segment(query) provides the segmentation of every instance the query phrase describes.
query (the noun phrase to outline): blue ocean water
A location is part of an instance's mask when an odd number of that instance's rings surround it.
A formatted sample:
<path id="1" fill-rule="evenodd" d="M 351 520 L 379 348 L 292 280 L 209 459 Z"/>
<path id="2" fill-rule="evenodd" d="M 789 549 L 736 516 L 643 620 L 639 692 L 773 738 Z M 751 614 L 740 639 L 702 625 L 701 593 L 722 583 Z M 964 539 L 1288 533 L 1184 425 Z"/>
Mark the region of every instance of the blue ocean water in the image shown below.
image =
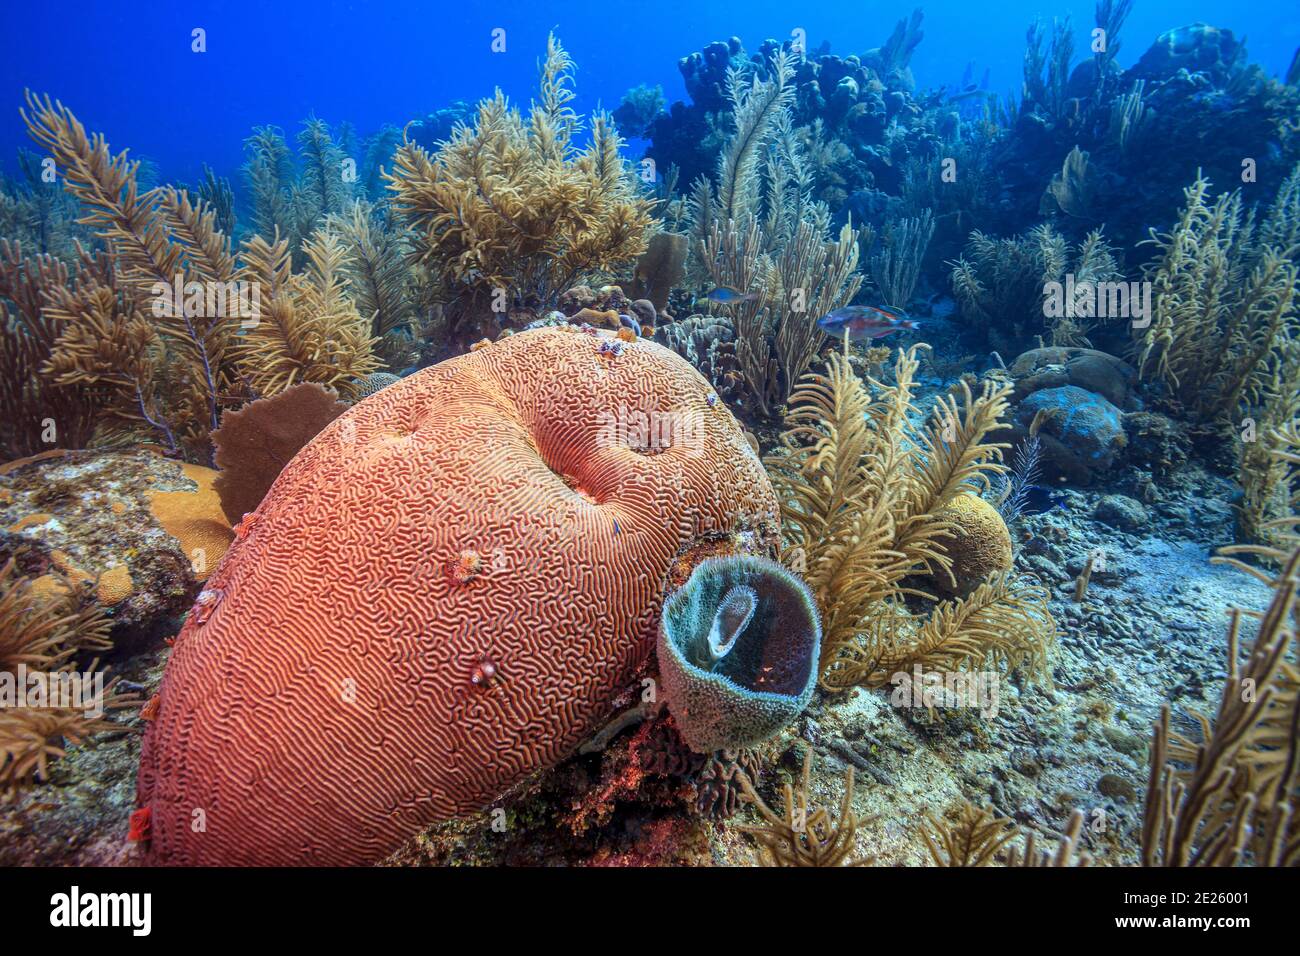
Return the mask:
<path id="1" fill-rule="evenodd" d="M 528 103 L 548 31 L 555 30 L 577 63 L 577 111 L 616 107 L 625 91 L 639 84 L 662 85 L 668 102 L 687 98 L 676 61 L 711 42 L 737 36 L 751 52 L 766 38 L 787 39 L 795 29 L 805 30 L 810 51 L 829 41 L 831 51 L 843 56 L 881 45 L 897 20 L 922 6 L 925 36 L 911 62 L 919 89 L 960 83 L 968 64 L 977 78 L 988 72 L 990 90 L 1019 95 L 1026 28 L 1035 18 L 1071 17 L 1080 59 L 1085 55 L 1094 7 L 1090 0 L 1011 0 L 1003 3 L 834 0 L 813 4 L 752 0 L 748 2 L 612 3 L 580 0 L 558 3 L 470 0 L 449 4 L 409 0 L 387 2 L 151 0 L 41 4 L 9 1 L 0 31 L 0 118 L 0 165 L 12 170 L 16 148 L 30 146 L 17 113 L 25 87 L 62 99 L 91 130 L 103 131 L 113 147 L 156 162 L 165 180 L 194 181 L 205 163 L 236 181 L 243 141 L 254 125 L 275 124 L 291 135 L 310 113 L 332 124 L 349 121 L 363 138 L 384 123 L 402 124 L 459 100 L 474 102 L 500 86 L 515 102 Z M 1246 36 L 1251 59 L 1272 74 L 1283 73 L 1300 41 L 1300 15 L 1285 0 L 1138 0 L 1123 32 L 1120 65 L 1129 66 L 1162 31 L 1198 20 Z M 492 52 L 494 30 L 505 30 L 505 52 Z M 204 31 L 206 52 L 192 51 L 195 29 Z"/>

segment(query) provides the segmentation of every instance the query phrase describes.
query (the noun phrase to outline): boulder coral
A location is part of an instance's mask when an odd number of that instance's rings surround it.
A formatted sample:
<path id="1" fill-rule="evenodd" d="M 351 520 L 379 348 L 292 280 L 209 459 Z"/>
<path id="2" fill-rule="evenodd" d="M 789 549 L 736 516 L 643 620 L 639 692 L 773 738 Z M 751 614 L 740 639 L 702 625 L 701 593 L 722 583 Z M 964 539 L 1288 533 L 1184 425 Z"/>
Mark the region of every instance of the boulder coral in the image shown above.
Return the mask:
<path id="1" fill-rule="evenodd" d="M 605 333 L 559 326 L 520 333 L 402 379 L 335 419 L 289 463 L 241 531 L 177 637 L 142 750 L 137 812 L 150 817 L 149 860 L 167 864 L 358 864 L 379 860 L 429 823 L 483 809 L 519 782 L 567 756 L 614 716 L 614 700 L 648 672 L 670 573 L 699 543 L 724 539 L 747 542 L 755 553 L 773 553 L 777 504 L 766 474 L 735 420 L 702 377 L 672 352 L 651 342 L 622 343 Z M 468 551 L 478 555 L 471 574 L 459 573 Z"/>
<path id="2" fill-rule="evenodd" d="M 950 576 L 942 571 L 931 576 L 931 580 L 942 591 L 953 596 L 964 596 L 996 574 L 1011 570 L 1013 565 L 1013 546 L 1009 531 L 997 510 L 984 499 L 975 494 L 963 493 L 954 497 L 950 503 L 938 512 L 937 517 L 946 523 L 950 529 L 937 538 L 951 561 Z"/>

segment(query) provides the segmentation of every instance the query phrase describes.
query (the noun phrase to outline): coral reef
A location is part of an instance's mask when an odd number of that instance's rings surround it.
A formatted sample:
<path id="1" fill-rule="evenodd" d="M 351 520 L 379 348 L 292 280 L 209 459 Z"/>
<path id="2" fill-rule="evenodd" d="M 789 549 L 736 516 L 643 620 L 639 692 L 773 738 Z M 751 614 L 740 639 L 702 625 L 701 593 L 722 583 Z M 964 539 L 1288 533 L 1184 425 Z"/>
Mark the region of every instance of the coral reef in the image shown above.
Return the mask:
<path id="1" fill-rule="evenodd" d="M 1067 20 L 1032 26 L 1025 56 L 1025 94 L 995 149 L 991 171 L 1002 188 L 1004 217 L 1024 223 L 1043 207 L 1062 216 L 1062 229 L 1072 220 L 1086 224 L 1104 214 L 1108 238 L 1127 248 L 1145 237 L 1150 223 L 1164 220 L 1186 183 L 1200 171 L 1212 181 L 1224 182 L 1241 177 L 1243 156 L 1270 157 L 1260 165 L 1260 184 L 1274 190 L 1300 157 L 1294 120 L 1300 92 L 1248 63 L 1244 45 L 1229 31 L 1195 23 L 1163 33 L 1129 70 L 1121 69 L 1115 56 L 1130 3 L 1102 1 L 1096 5 L 1096 27 L 1105 31 L 1104 49 L 1072 66 L 1073 32 Z"/>
<path id="2" fill-rule="evenodd" d="M 680 59 L 684 103 L 636 76 L 615 112 L 578 116 L 573 60 L 551 35 L 533 101 L 520 110 L 502 95 L 341 122 L 251 127 L 239 171 L 190 161 L 185 183 L 88 131 L 62 103 L 28 92 L 22 118 L 37 147 L 0 178 L 0 607 L 0 697 L 23 670 L 104 677 L 103 711 L 0 700 L 0 778 L 0 861 L 20 863 L 887 866 L 1296 865 L 1300 402 L 1300 53 L 1278 79 L 1253 64 L 1239 33 L 1197 22 L 1161 33 L 1144 52 L 1127 33 L 1133 0 L 1096 0 L 1092 32 L 1062 16 L 1011 37 L 1018 96 L 988 89 L 998 63 L 967 62 L 958 82 L 920 89 L 910 67 L 923 36 L 919 9 L 866 51 L 852 22 L 831 42 L 722 39 Z M 818 318 L 854 303 L 901 313 L 831 342 Z"/>

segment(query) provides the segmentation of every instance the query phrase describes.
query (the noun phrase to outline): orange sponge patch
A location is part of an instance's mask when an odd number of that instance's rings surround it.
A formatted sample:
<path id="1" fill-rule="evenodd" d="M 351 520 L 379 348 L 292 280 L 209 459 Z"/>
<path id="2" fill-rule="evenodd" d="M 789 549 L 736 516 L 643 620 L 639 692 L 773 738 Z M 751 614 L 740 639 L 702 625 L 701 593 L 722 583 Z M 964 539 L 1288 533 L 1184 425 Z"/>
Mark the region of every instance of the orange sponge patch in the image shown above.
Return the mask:
<path id="1" fill-rule="evenodd" d="M 149 492 L 151 512 L 166 531 L 178 540 L 193 566 L 196 579 L 205 581 L 225 554 L 234 535 L 221 506 L 220 497 L 212 486 L 218 471 L 197 465 L 183 464 L 182 469 L 186 477 L 196 482 L 197 491 Z"/>

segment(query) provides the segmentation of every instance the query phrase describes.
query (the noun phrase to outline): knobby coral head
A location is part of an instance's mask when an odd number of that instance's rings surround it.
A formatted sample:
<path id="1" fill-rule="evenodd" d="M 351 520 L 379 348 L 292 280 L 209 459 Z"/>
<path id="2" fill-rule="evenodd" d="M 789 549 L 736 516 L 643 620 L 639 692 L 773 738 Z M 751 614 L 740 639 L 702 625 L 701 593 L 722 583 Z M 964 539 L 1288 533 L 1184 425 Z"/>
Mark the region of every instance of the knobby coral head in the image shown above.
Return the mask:
<path id="1" fill-rule="evenodd" d="M 768 479 L 737 423 L 700 375 L 672 352 L 645 340 L 602 350 L 613 338 L 565 327 L 520 333 L 392 384 L 333 421 L 290 461 L 207 586 L 174 646 L 142 752 L 138 801 L 150 814 L 150 857 L 154 862 L 211 864 L 364 863 L 380 860 L 429 823 L 483 809 L 524 778 L 561 760 L 610 720 L 617 698 L 649 664 L 671 567 L 697 538 L 758 530 L 770 547 L 777 505 Z M 639 425 L 658 422 L 650 448 Z M 766 620 L 770 607 L 763 599 L 754 620 Z"/>
<path id="2" fill-rule="evenodd" d="M 814 690 L 822 630 L 814 599 L 804 583 L 776 563 L 760 557 L 743 555 L 705 559 L 694 569 L 686 583 L 665 602 L 657 646 L 657 656 L 667 704 L 683 738 L 695 750 L 702 753 L 753 746 L 772 736 L 805 709 Z"/>

